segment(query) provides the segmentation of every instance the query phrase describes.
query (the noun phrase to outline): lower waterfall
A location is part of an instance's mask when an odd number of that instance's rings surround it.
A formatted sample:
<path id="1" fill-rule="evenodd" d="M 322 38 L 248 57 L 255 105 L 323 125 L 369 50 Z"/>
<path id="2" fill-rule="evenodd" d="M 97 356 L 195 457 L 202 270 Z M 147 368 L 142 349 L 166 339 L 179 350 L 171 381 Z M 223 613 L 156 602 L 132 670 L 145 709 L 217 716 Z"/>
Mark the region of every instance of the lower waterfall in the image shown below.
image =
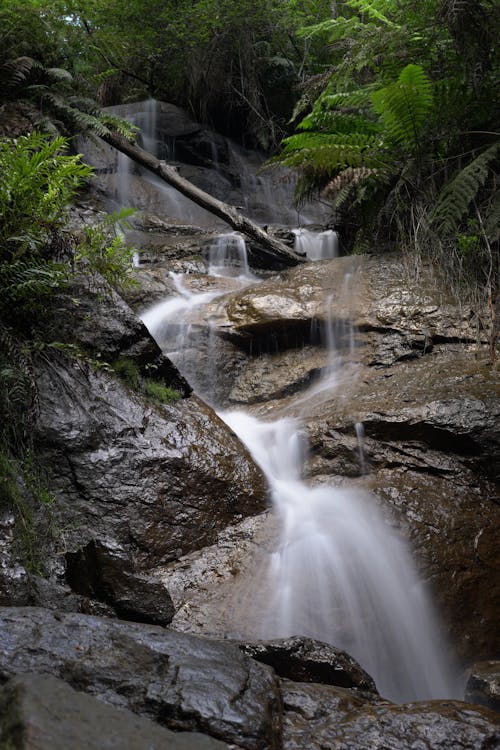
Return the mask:
<path id="1" fill-rule="evenodd" d="M 300 478 L 307 454 L 307 445 L 298 420 L 286 417 L 266 422 L 242 411 L 221 411 L 219 415 L 247 447 L 267 479 L 279 530 L 276 546 L 269 559 L 256 606 L 261 614 L 253 636 L 263 638 L 304 635 L 329 643 L 352 654 L 373 677 L 382 695 L 396 702 L 461 697 L 456 671 L 424 584 L 419 581 L 413 561 L 405 543 L 394 531 L 378 507 L 376 498 L 357 487 L 309 486 Z M 160 345 L 196 389 L 196 373 L 183 369 L 183 348 L 189 345 L 190 315 L 217 296 L 227 292 L 227 288 L 203 293 L 187 292 L 179 275 L 173 279 L 179 295 L 156 305 L 142 315 L 143 320 Z M 247 286 L 255 281 L 249 273 L 241 242 L 232 233 L 216 244 L 211 259 L 212 274 L 234 276 L 236 267 L 242 274 L 240 283 Z M 328 389 L 331 399 L 337 386 L 329 365 L 318 387 Z M 328 348 L 334 350 L 336 337 L 332 328 L 326 342 Z M 356 430 L 362 452 L 362 425 L 357 425 Z M 201 392 L 200 396 L 211 402 L 211 395 Z M 228 259 L 224 259 L 224 247 L 228 249 Z M 295 403 L 305 401 L 303 393 Z"/>

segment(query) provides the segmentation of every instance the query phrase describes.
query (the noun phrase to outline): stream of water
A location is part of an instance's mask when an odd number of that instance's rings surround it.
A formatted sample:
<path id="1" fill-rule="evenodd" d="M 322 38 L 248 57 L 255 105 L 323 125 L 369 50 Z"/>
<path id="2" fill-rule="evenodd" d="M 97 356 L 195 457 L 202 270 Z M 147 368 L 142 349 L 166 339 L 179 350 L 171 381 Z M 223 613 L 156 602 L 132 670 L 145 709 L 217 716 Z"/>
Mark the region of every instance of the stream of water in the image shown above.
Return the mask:
<path id="1" fill-rule="evenodd" d="M 374 497 L 356 488 L 337 488 L 333 486 L 310 487 L 300 478 L 308 450 L 299 421 L 291 418 L 263 421 L 243 411 L 226 411 L 218 413 L 247 447 L 267 478 L 280 531 L 274 552 L 270 556 L 261 590 L 270 593 L 264 608 L 259 600 L 260 620 L 255 636 L 265 638 L 302 634 L 330 643 L 351 653 L 374 678 L 381 694 L 397 702 L 461 696 L 456 675 L 425 587 L 418 579 L 413 561 L 405 545 L 381 514 Z M 182 276 L 173 275 L 177 295 L 155 305 L 142 316 L 151 333 L 196 388 L 196 373 L 184 367 L 183 352 L 189 348 L 193 315 L 198 316 L 203 306 L 227 291 L 224 287 L 209 292 L 193 293 L 186 288 Z M 246 261 L 244 240 L 230 233 L 219 238 L 210 254 L 209 272 L 219 277 L 237 278 L 240 286 L 256 283 Z M 329 350 L 329 363 L 316 389 L 328 390 L 328 398 L 333 398 L 337 381 L 335 377 L 336 348 L 339 332 L 334 320 L 329 319 L 326 344 Z M 309 256 L 322 257 L 325 247 L 325 235 L 317 235 L 317 248 L 312 247 L 315 238 L 308 233 Z M 360 453 L 362 457 L 363 426 L 356 426 Z M 344 321 L 340 334 L 345 338 L 353 335 Z M 205 392 L 201 396 L 213 404 L 213 394 Z M 350 279 L 346 279 L 345 294 L 351 295 Z M 329 235 L 327 253 L 331 252 L 332 239 Z"/>

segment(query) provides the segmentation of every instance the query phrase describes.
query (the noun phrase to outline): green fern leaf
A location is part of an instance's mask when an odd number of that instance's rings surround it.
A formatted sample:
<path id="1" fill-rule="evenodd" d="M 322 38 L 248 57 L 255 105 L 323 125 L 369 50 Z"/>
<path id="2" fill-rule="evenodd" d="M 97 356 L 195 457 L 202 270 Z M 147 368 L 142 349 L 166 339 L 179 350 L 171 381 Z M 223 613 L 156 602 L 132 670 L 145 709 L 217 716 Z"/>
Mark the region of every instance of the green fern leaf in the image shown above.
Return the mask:
<path id="1" fill-rule="evenodd" d="M 396 82 L 372 94 L 372 102 L 374 110 L 379 114 L 388 133 L 393 141 L 413 149 L 418 148 L 418 136 L 426 124 L 433 105 L 433 91 L 431 82 L 421 66 L 410 64 L 402 70 Z"/>
<path id="2" fill-rule="evenodd" d="M 470 204 L 475 200 L 480 189 L 485 183 L 490 173 L 490 166 L 500 151 L 500 140 L 486 149 L 455 175 L 445 186 L 439 195 L 434 209 L 431 215 L 431 220 L 441 232 L 453 233 L 457 228 L 462 218 L 467 214 Z"/>
<path id="3" fill-rule="evenodd" d="M 359 11 L 368 17 L 376 21 L 379 21 L 389 26 L 397 26 L 388 17 L 386 14 L 396 9 L 395 4 L 392 0 L 347 0 L 346 4 L 355 10 Z"/>

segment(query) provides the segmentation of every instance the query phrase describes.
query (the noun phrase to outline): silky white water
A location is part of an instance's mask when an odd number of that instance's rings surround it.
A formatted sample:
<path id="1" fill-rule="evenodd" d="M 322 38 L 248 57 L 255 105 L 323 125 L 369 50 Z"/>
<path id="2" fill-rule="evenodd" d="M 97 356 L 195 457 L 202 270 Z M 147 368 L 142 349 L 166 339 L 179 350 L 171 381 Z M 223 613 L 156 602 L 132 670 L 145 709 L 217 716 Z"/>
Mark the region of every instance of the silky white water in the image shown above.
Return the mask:
<path id="1" fill-rule="evenodd" d="M 314 232 L 305 228 L 294 229 L 295 239 L 294 248 L 299 254 L 304 255 L 310 260 L 313 261 L 332 259 L 338 256 L 338 236 L 336 232 L 332 230 L 327 230 L 320 232 Z"/>
<path id="2" fill-rule="evenodd" d="M 246 445 L 268 480 L 281 531 L 278 545 L 269 562 L 266 581 L 262 581 L 262 588 L 273 593 L 259 628 L 259 637 L 284 637 L 301 634 L 327 642 L 349 651 L 373 677 L 382 695 L 399 702 L 460 695 L 426 590 L 419 582 L 411 559 L 402 540 L 387 525 L 376 505 L 374 497 L 355 488 L 309 487 L 301 479 L 300 475 L 305 455 L 305 446 L 300 437 L 300 425 L 291 418 L 265 423 L 241 411 L 219 414 Z"/>
<path id="3" fill-rule="evenodd" d="M 404 542 L 394 531 L 377 506 L 376 497 L 355 487 L 309 486 L 300 478 L 307 454 L 307 446 L 298 420 L 286 418 L 265 422 L 242 411 L 223 411 L 219 415 L 245 444 L 267 478 L 280 531 L 275 550 L 270 554 L 264 577 L 259 582 L 259 597 L 254 606 L 261 619 L 252 635 L 262 638 L 306 635 L 344 649 L 354 656 L 373 677 L 381 694 L 398 702 L 436 698 L 460 697 L 460 688 L 425 587 L 418 579 L 413 562 Z M 187 290 L 181 277 L 173 275 L 179 296 L 156 305 L 141 317 L 162 347 L 183 371 L 182 350 L 189 346 L 190 316 L 223 292 L 193 293 Z M 339 324 L 329 315 L 326 344 L 330 351 L 323 381 L 331 399 L 339 382 L 332 374 L 339 336 L 352 340 L 352 328 L 346 320 Z M 224 268 L 223 247 L 227 247 L 229 270 L 236 240 L 229 243 L 223 240 L 211 260 L 218 272 Z M 364 472 L 363 429 L 359 423 L 355 428 Z M 349 277 L 343 288 L 347 299 L 352 291 Z M 184 368 L 184 374 L 196 386 L 195 374 Z M 211 394 L 200 393 L 208 400 Z"/>

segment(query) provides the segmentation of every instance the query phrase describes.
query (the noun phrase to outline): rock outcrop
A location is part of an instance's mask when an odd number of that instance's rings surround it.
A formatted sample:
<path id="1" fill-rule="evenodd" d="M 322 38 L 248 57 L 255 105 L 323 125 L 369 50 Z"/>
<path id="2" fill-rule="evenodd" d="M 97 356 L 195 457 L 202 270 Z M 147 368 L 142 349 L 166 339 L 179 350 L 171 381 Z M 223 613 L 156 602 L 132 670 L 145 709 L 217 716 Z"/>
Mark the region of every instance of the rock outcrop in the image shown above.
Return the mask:
<path id="1" fill-rule="evenodd" d="M 343 483 L 346 478 L 374 491 L 392 522 L 400 526 L 412 544 L 422 574 L 432 587 L 460 655 L 467 659 L 495 657 L 500 647 L 498 620 L 500 609 L 498 534 L 500 527 L 498 475 L 500 401 L 498 371 L 491 364 L 480 333 L 484 324 L 480 312 L 458 306 L 438 290 L 424 268 L 416 285 L 398 257 L 356 258 L 309 264 L 210 303 L 211 337 L 232 366 L 233 378 L 218 381 L 215 399 L 225 407 L 244 406 L 263 416 L 281 410 L 297 415 L 306 425 L 311 450 L 306 472 L 313 483 Z M 204 356 L 209 334 L 200 323 L 190 356 Z"/>
<path id="2" fill-rule="evenodd" d="M 73 689 L 64 681 L 47 674 L 25 674 L 12 678 L 0 688 L 0 746 L 12 750 L 92 750 L 124 750 L 161 750 L 167 747 L 171 750 L 224 750 L 227 745 L 200 733 L 188 732 L 172 732 L 147 719 L 142 718 L 127 710 L 114 708 L 86 694 Z"/>
<path id="3" fill-rule="evenodd" d="M 278 680 L 269 668 L 243 655 L 236 646 L 177 633 L 154 626 L 128 623 L 77 614 L 62 614 L 34 608 L 7 608 L 0 611 L 0 674 L 3 681 L 16 675 L 32 673 L 47 673 L 62 679 L 75 689 L 85 692 L 114 707 L 127 709 L 177 731 L 200 731 L 248 750 L 277 747 L 280 735 L 279 714 L 280 705 Z"/>

